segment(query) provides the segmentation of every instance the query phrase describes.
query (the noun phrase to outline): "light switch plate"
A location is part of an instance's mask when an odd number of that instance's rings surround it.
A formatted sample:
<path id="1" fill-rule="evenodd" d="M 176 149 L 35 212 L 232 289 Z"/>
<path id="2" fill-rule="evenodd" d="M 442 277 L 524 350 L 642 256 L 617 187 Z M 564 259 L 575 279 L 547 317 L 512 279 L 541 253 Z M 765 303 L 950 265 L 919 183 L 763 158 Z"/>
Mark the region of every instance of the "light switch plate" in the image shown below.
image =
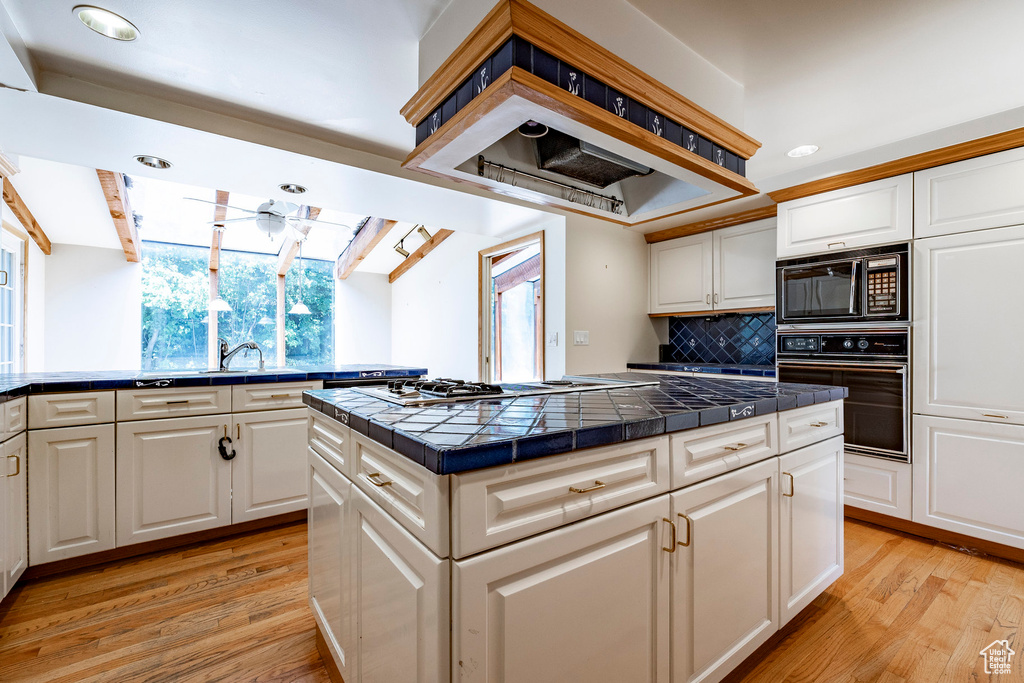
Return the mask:
<path id="1" fill-rule="evenodd" d="M 581 345 L 589 345 L 589 331 L 583 331 L 575 330 L 573 337 L 573 344 L 578 346 Z"/>
<path id="2" fill-rule="evenodd" d="M 547 347 L 558 347 L 558 332 L 554 332 L 549 334 L 547 340 Z"/>

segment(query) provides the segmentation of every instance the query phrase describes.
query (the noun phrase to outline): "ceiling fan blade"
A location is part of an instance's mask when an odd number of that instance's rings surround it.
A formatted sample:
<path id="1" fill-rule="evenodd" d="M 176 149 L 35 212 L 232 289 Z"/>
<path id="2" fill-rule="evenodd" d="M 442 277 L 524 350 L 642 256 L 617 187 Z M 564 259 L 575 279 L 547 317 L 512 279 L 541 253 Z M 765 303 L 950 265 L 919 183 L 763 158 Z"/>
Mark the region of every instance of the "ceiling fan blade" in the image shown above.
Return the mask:
<path id="1" fill-rule="evenodd" d="M 350 231 L 355 230 L 351 226 L 343 224 L 315 219 L 289 216 L 288 220 L 306 223 L 309 225 L 325 225 L 345 228 Z"/>
<path id="2" fill-rule="evenodd" d="M 238 222 L 247 221 L 253 221 L 257 219 L 253 216 L 243 217 L 223 220 L 219 220 L 211 221 L 207 222 L 207 224 L 221 224 Z"/>
<path id="3" fill-rule="evenodd" d="M 300 208 L 298 205 L 281 200 L 277 200 L 271 199 L 269 202 L 274 212 L 278 212 L 286 216 L 295 212 Z"/>
<path id="4" fill-rule="evenodd" d="M 252 214 L 255 214 L 256 212 L 248 209 L 242 208 L 207 200 L 197 198 L 189 197 L 183 197 L 183 199 L 193 201 L 210 204 L 220 207 L 241 211 Z"/>

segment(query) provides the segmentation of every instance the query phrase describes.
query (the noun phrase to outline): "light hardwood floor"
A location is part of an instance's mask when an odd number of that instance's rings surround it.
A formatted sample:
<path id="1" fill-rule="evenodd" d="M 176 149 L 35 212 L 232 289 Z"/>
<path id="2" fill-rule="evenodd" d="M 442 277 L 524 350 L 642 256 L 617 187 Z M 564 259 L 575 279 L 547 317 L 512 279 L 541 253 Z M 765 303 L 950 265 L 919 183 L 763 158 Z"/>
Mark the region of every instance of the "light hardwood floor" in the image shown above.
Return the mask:
<path id="1" fill-rule="evenodd" d="M 306 526 L 297 524 L 155 554 L 18 585 L 0 608 L 0 681 L 66 682 L 93 681 L 261 681 L 328 681 L 316 648 L 306 589 Z M 728 679 L 733 682 L 834 681 L 1006 682 L 1024 680 L 1023 653 L 1017 637 L 1024 612 L 1024 566 L 973 555 L 915 537 L 850 520 L 846 522 L 846 574 Z M 1016 651 L 1011 675 L 987 676 L 979 651 L 994 640 L 1005 638 Z"/>

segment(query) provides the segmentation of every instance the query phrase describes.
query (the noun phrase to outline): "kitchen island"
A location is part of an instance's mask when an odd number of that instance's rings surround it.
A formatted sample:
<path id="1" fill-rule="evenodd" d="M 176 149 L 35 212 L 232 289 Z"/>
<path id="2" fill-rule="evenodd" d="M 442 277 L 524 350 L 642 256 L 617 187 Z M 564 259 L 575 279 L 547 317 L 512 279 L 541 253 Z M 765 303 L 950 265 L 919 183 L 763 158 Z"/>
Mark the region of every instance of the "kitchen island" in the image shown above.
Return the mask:
<path id="1" fill-rule="evenodd" d="M 842 404 L 846 388 L 625 373 L 601 377 L 651 385 L 543 395 L 482 399 L 421 406 L 398 406 L 349 389 L 305 392 L 309 408 L 310 546 L 310 602 L 317 624 L 319 646 L 329 669 L 347 681 L 713 681 L 721 679 L 842 574 Z"/>

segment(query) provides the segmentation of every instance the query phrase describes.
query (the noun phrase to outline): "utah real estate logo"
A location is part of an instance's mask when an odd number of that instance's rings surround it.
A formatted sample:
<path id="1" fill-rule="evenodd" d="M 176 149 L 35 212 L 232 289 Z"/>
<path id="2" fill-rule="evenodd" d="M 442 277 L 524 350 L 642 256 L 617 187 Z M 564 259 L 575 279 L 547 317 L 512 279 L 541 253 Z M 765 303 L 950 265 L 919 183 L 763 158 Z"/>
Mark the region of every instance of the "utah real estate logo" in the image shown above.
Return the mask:
<path id="1" fill-rule="evenodd" d="M 1011 660 L 1015 652 L 1010 648 L 1009 641 L 1004 639 L 994 641 L 978 653 L 985 658 L 985 673 L 990 675 L 995 674 L 1007 674 L 1011 673 Z"/>

